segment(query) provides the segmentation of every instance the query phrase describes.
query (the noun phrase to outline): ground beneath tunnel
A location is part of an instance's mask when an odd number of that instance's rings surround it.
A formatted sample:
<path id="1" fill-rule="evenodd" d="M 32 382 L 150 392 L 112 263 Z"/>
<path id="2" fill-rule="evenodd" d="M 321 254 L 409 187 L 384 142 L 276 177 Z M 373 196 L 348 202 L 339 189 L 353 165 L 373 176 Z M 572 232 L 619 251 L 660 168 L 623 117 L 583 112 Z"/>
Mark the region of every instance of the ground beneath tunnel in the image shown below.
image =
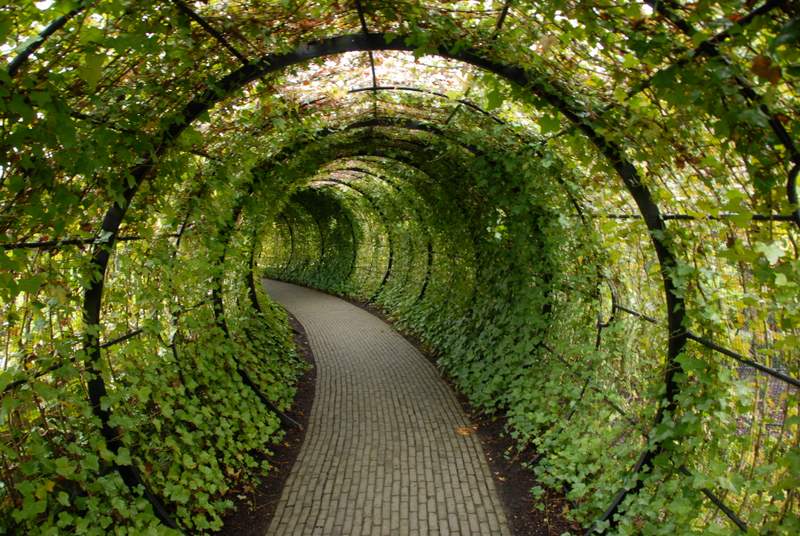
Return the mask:
<path id="1" fill-rule="evenodd" d="M 377 317 L 338 298 L 296 285 L 268 280 L 264 283 L 271 297 L 286 307 L 304 326 L 317 362 L 317 389 L 305 441 L 287 481 L 267 535 L 304 534 L 346 535 L 401 534 L 510 534 L 507 520 L 479 441 L 455 397 L 434 368 L 408 341 Z"/>

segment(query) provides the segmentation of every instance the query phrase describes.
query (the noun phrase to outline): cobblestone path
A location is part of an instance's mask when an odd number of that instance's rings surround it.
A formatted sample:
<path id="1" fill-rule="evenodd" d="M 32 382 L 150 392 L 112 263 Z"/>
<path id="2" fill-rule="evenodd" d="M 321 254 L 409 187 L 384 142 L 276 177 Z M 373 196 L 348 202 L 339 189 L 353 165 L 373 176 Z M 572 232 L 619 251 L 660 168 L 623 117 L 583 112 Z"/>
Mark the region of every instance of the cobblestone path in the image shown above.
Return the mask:
<path id="1" fill-rule="evenodd" d="M 436 370 L 412 345 L 379 318 L 342 300 L 317 291 L 277 281 L 265 280 L 266 292 L 283 305 L 304 325 L 317 363 L 316 394 L 304 443 L 291 471 L 267 534 L 276 536 L 443 535 L 510 535 L 507 521 L 477 436 L 460 434 L 469 423 L 455 398 Z"/>

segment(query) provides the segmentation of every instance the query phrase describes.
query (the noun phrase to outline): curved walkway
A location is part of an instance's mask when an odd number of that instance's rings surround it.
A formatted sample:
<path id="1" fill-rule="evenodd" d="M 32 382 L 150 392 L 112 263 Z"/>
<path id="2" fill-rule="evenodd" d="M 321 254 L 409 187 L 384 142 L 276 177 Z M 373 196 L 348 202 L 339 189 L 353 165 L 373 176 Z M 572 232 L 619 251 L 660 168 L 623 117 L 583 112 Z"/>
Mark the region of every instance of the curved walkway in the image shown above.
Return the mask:
<path id="1" fill-rule="evenodd" d="M 447 385 L 441 379 L 436 370 L 410 343 L 377 317 L 341 299 L 307 288 L 265 279 L 266 291 L 304 325 L 317 365 L 316 394 L 303 446 L 291 471 L 267 534 L 276 536 L 313 535 L 357 536 L 362 535 L 510 535 L 508 524 L 480 444 L 475 434 L 462 435 L 469 423 Z"/>

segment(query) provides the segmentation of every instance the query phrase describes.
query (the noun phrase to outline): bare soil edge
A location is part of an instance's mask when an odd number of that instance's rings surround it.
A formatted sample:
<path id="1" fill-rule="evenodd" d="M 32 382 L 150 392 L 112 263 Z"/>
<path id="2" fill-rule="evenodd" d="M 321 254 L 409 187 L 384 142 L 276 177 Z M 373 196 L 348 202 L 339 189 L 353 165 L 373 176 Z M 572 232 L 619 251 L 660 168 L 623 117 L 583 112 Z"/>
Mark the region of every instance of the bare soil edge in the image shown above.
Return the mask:
<path id="1" fill-rule="evenodd" d="M 583 532 L 579 525 L 567 519 L 568 502 L 562 493 L 545 488 L 545 492 L 535 503 L 530 489 L 540 484 L 531 470 L 523 464 L 537 457 L 531 448 L 519 453 L 514 440 L 507 432 L 507 420 L 502 415 L 488 415 L 473 407 L 464 394 L 460 392 L 449 378 L 443 375 L 478 435 L 514 536 L 559 536 L 566 533 L 579 534 Z M 288 414 L 303 425 L 303 431 L 293 427 L 287 431 L 283 441 L 271 449 L 273 453 L 269 460 L 273 468 L 254 490 L 239 490 L 234 495 L 236 510 L 224 518 L 224 527 L 218 534 L 229 536 L 263 536 L 273 516 L 285 483 L 302 445 L 314 397 L 316 378 L 315 362 L 303 326 L 290 313 L 289 318 L 295 337 L 298 355 L 313 366 L 298 382 L 295 402 Z M 397 328 L 392 318 L 373 304 L 342 296 L 337 296 L 387 322 L 423 355 L 436 365 L 436 356 L 415 336 Z"/>
<path id="2" fill-rule="evenodd" d="M 287 415 L 301 424 L 303 428 L 291 427 L 287 429 L 281 442 L 270 447 L 272 455 L 267 458 L 272 467 L 269 472 L 254 488 L 232 490 L 231 497 L 235 504 L 235 509 L 223 519 L 223 527 L 217 534 L 228 536 L 263 536 L 272 519 L 285 484 L 303 443 L 315 395 L 316 377 L 316 369 L 314 357 L 309 345 L 306 333 L 302 325 L 294 316 L 287 312 L 294 337 L 295 346 L 299 357 L 311 366 L 297 383 L 294 402 Z"/>
<path id="3" fill-rule="evenodd" d="M 520 452 L 517 448 L 515 441 L 507 432 L 507 419 L 502 415 L 488 415 L 472 406 L 467 398 L 445 374 L 441 375 L 452 390 L 480 440 L 508 519 L 512 534 L 516 536 L 559 536 L 563 534 L 581 534 L 585 531 L 579 525 L 565 517 L 570 507 L 564 495 L 539 483 L 534 473 L 524 464 L 536 458 L 536 452 L 530 448 Z M 398 328 L 392 319 L 374 304 L 338 296 L 387 322 L 423 355 L 436 366 L 436 356 L 419 338 Z M 535 503 L 530 489 L 540 485 L 546 491 Z"/>

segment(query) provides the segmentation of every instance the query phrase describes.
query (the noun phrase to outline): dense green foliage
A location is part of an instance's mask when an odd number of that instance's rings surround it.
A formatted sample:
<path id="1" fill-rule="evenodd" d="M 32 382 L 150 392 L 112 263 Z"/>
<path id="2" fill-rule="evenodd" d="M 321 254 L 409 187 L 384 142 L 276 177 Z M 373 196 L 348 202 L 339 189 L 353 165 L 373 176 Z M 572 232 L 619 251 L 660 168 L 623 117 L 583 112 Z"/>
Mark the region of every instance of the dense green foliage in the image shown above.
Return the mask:
<path id="1" fill-rule="evenodd" d="M 607 254 L 607 237 L 573 211 L 564 165 L 550 160 L 543 166 L 534 154 L 523 151 L 479 157 L 460 154 L 443 168 L 396 148 L 394 157 L 363 159 L 356 173 L 350 160 L 339 160 L 319 169 L 310 187 L 295 195 L 269 230 L 259 261 L 267 275 L 378 303 L 404 328 L 417 335 L 437 354 L 439 363 L 475 405 L 488 412 L 506 414 L 520 450 L 533 445 L 536 463 L 530 464 L 542 483 L 556 490 L 566 486 L 574 517 L 586 524 L 599 515 L 646 445 L 655 409 L 653 402 L 663 395 L 663 328 L 619 311 L 611 313 L 610 285 L 621 302 L 658 317 L 658 289 L 646 288 L 648 274 L 626 272 L 627 265 L 648 262 L 640 243 L 614 244 L 614 256 Z M 738 530 L 708 504 L 703 489 L 724 495 L 750 524 L 781 533 L 792 533 L 798 521 L 789 508 L 776 517 L 769 505 L 793 488 L 795 452 L 782 446 L 785 436 L 769 428 L 763 437 L 747 431 L 741 416 L 790 402 L 790 391 L 776 397 L 776 382 L 767 383 L 696 347 L 679 358 L 684 367 L 678 408 L 670 423 L 654 432 L 673 439 L 644 484 L 647 500 L 628 501 L 619 533 L 667 534 L 676 531 L 726 534 Z M 353 271 L 351 222 L 361 238 Z M 756 465 L 762 457 L 753 448 L 769 450 L 767 469 Z M 741 459 L 738 473 L 731 473 L 730 459 Z M 393 187 L 401 183 L 417 196 L 413 203 L 407 191 Z M 623 289 L 638 289 L 639 293 L 619 294 Z M 427 255 L 427 243 L 432 243 L 431 261 Z M 391 264 L 387 243 L 393 243 Z"/>
<path id="2" fill-rule="evenodd" d="M 2 377 L 4 390 L 12 381 L 34 377 L 3 396 L 4 509 L 1 526 L 12 533 L 108 533 L 112 528 L 138 534 L 155 525 L 147 502 L 130 495 L 109 463 L 136 464 L 150 484 L 170 502 L 181 525 L 194 531 L 221 527 L 220 514 L 232 506 L 229 490 L 246 487 L 269 466 L 262 461 L 271 443 L 280 440 L 279 420 L 236 375 L 237 363 L 242 363 L 272 401 L 283 408 L 292 400 L 294 378 L 300 370 L 284 313 L 260 295 L 258 311 L 248 297 L 249 251 L 246 237 L 235 236 L 228 242 L 219 240 L 216 223 L 230 217 L 231 207 L 217 196 L 232 197 L 231 175 L 221 169 L 204 183 L 204 196 L 190 190 L 168 192 L 179 177 L 168 174 L 150 184 L 146 196 L 160 201 L 141 214 L 141 224 L 128 229 L 146 238 L 121 244 L 107 278 L 104 341 L 141 330 L 141 334 L 104 350 L 103 372 L 110 380 L 106 404 L 114 410 L 111 423 L 125 445 L 114 454 L 107 448 L 86 400 L 87 375 L 80 365 L 79 326 L 73 318 L 83 273 L 67 262 L 70 255 L 57 248 L 43 252 L 11 251 L 3 258 L 22 272 L 33 266 L 42 282 L 8 312 L 8 321 L 24 328 L 19 335 L 33 353 L 14 353 L 19 361 L 8 363 Z M 215 322 L 209 291 L 225 269 L 225 316 L 231 335 L 229 339 Z M 179 237 L 162 236 L 176 228 Z"/>
<path id="3" fill-rule="evenodd" d="M 0 5 L 0 52 L 8 66 L 0 71 L 0 294 L 3 358 L 0 374 L 0 531 L 32 534 L 169 532 L 166 516 L 190 534 L 217 529 L 231 499 L 267 469 L 261 458 L 282 434 L 274 410 L 288 406 L 299 371 L 284 314 L 261 292 L 258 277 L 268 274 L 376 302 L 439 353 L 440 363 L 477 406 L 507 415 L 520 448 L 531 445 L 539 455 L 532 466 L 545 486 L 566 489 L 576 520 L 623 534 L 732 533 L 740 531 L 709 497 L 728 505 L 753 533 L 800 533 L 800 421 L 797 389 L 685 337 L 685 329 L 794 379 L 800 377 L 800 273 L 797 194 L 800 61 L 800 14 L 795 3 L 722 0 L 604 4 L 587 1 L 362 0 L 358 3 L 335 0 L 136 1 L 22 1 Z M 623 486 L 634 488 L 611 518 L 595 522 Z M 631 469 L 646 447 L 652 454 L 643 476 Z M 139 475 L 142 485 L 127 486 L 120 475 Z"/>

